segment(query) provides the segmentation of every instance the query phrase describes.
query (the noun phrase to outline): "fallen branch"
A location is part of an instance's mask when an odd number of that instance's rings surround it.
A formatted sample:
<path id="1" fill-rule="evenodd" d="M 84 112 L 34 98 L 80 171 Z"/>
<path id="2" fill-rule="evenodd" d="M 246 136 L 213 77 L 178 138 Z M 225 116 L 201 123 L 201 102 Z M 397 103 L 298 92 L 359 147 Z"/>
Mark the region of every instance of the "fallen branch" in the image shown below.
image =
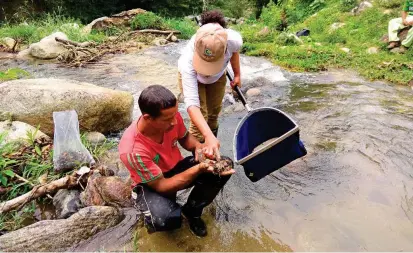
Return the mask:
<path id="1" fill-rule="evenodd" d="M 45 196 L 45 195 L 54 193 L 61 189 L 71 188 L 78 185 L 77 178 L 78 180 L 78 176 L 75 172 L 71 175 L 68 175 L 63 178 L 53 181 L 47 184 L 35 186 L 31 191 L 25 194 L 11 200 L 0 203 L 0 214 L 2 214 L 19 208 L 23 206 L 27 203 L 39 197 Z"/>
<path id="2" fill-rule="evenodd" d="M 81 43 L 68 40 L 63 39 L 56 37 L 55 36 L 55 40 L 58 42 L 62 43 L 66 45 L 72 45 L 78 47 L 87 47 L 95 44 L 92 42 L 83 42 Z"/>
<path id="3" fill-rule="evenodd" d="M 173 33 L 170 33 L 166 38 L 167 41 L 170 41 L 173 35 Z"/>
<path id="4" fill-rule="evenodd" d="M 161 34 L 168 35 L 172 33 L 173 34 L 181 34 L 181 32 L 179 31 L 175 31 L 169 30 L 171 31 L 166 31 L 150 29 L 145 29 L 143 30 L 139 30 L 130 32 L 129 34 L 144 33 Z"/>

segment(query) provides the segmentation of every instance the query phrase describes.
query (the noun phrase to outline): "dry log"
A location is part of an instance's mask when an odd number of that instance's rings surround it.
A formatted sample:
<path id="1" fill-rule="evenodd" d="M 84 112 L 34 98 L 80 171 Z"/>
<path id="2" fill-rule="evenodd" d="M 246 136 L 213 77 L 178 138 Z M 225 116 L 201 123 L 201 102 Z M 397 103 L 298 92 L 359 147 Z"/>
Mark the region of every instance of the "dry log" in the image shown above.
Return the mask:
<path id="1" fill-rule="evenodd" d="M 63 188 L 67 189 L 78 185 L 78 176 L 75 172 L 71 175 L 68 175 L 63 178 L 56 180 L 44 185 L 38 185 L 34 187 L 31 191 L 25 194 L 11 200 L 0 203 L 0 215 L 13 210 L 17 209 L 23 206 L 27 203 L 39 197 L 44 196 L 48 194 L 52 194 Z"/>

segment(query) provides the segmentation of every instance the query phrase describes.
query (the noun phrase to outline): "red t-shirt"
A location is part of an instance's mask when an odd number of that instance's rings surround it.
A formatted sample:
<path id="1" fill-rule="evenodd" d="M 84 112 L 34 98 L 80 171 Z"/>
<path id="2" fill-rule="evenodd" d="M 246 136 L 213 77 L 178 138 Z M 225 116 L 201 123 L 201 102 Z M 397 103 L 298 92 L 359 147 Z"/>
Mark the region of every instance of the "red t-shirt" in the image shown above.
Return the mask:
<path id="1" fill-rule="evenodd" d="M 128 169 L 135 184 L 146 183 L 155 180 L 165 172 L 170 170 L 183 158 L 177 145 L 178 141 L 186 136 L 187 131 L 182 118 L 178 112 L 176 115 L 177 123 L 171 131 L 165 133 L 164 135 L 162 144 L 157 143 L 141 134 L 137 128 L 137 124 L 138 120 L 133 122 L 124 132 L 119 144 L 119 150 L 120 158 L 127 168 Z"/>

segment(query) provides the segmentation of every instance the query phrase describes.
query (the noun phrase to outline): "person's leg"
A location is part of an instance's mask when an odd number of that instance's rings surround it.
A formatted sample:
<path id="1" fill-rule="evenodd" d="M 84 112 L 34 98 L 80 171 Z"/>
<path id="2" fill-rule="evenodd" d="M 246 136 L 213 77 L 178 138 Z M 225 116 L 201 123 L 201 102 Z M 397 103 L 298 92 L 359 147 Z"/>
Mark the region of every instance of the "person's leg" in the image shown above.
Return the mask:
<path id="1" fill-rule="evenodd" d="M 406 37 L 402 42 L 401 44 L 405 47 L 408 48 L 412 45 L 413 41 L 413 28 L 410 28 Z"/>
<path id="2" fill-rule="evenodd" d="M 144 217 L 144 223 L 149 233 L 160 231 L 167 231 L 176 229 L 181 227 L 182 219 L 181 213 L 181 209 L 180 205 L 175 202 L 175 197 L 167 197 L 160 194 L 156 192 L 149 187 L 145 184 L 140 184 L 135 187 L 134 190 L 137 194 L 137 197 L 135 205 L 136 208 L 143 213 Z"/>
<path id="3" fill-rule="evenodd" d="M 201 218 L 202 213 L 204 208 L 211 203 L 230 178 L 230 176 L 223 176 L 215 175 L 211 173 L 205 173 L 198 176 L 194 182 L 194 187 L 190 194 L 186 203 L 182 208 L 182 212 L 189 221 L 191 230 L 198 236 L 205 236 L 207 233 L 205 224 Z"/>
<path id="4" fill-rule="evenodd" d="M 388 30 L 389 42 L 390 44 L 388 48 L 390 49 L 393 48 L 398 45 L 400 39 L 398 37 L 398 32 L 399 30 L 404 28 L 405 27 L 402 22 L 402 18 L 396 18 L 389 21 Z"/>
<path id="5" fill-rule="evenodd" d="M 207 122 L 212 132 L 213 132 L 216 137 L 218 133 L 218 117 L 221 111 L 222 107 L 222 101 L 225 94 L 226 83 L 227 81 L 225 72 L 216 83 L 206 85 L 206 102 L 207 106 L 208 118 Z"/>
<path id="6" fill-rule="evenodd" d="M 206 98 L 206 85 L 203 84 L 198 82 L 198 91 L 200 103 L 201 109 L 200 107 L 201 112 L 207 122 L 208 113 L 207 111 Z M 195 125 L 191 119 L 189 130 L 189 132 L 201 142 L 204 142 L 204 137 L 202 134 Z"/>

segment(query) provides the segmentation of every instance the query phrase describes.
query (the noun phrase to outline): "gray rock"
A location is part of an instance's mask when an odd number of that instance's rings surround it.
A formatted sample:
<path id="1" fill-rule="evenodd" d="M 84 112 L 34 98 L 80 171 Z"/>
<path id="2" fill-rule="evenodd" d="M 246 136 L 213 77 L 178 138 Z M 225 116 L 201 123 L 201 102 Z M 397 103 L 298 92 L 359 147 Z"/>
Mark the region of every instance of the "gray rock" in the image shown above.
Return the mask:
<path id="1" fill-rule="evenodd" d="M 34 57 L 41 59 L 53 59 L 57 57 L 67 51 L 67 49 L 55 40 L 56 37 L 67 40 L 68 39 L 67 37 L 64 33 L 60 32 L 56 32 L 44 38 L 37 43 L 31 44 L 29 48 L 30 50 L 30 54 Z"/>
<path id="2" fill-rule="evenodd" d="M 53 135 L 54 124 L 52 115 L 54 111 L 75 110 L 78 114 L 80 126 L 82 130 L 91 130 L 103 133 L 120 130 L 130 125 L 132 120 L 133 98 L 130 93 L 101 87 L 88 83 L 68 80 L 64 79 L 54 79 L 40 78 L 38 79 L 29 79 L 8 81 L 0 84 L 0 108 L 6 112 L 10 112 L 15 120 L 24 122 L 34 126 L 40 125 L 40 130 L 46 134 Z"/>
<path id="3" fill-rule="evenodd" d="M 253 88 L 249 89 L 246 93 L 247 97 L 254 97 L 260 95 L 261 91 L 260 89 L 256 88 Z"/>
<path id="4" fill-rule="evenodd" d="M 96 132 L 89 132 L 85 134 L 86 140 L 90 142 L 90 143 L 94 145 L 98 144 L 101 144 L 105 142 L 106 138 L 102 133 Z"/>
<path id="5" fill-rule="evenodd" d="M 50 137 L 45 134 L 39 130 L 40 131 L 36 131 L 36 128 L 30 125 L 23 122 L 17 121 L 9 122 L 11 121 L 1 121 L 0 124 L 0 133 L 6 132 L 7 134 L 4 140 L 4 143 L 15 141 L 27 142 L 28 137 L 27 133 L 29 132 L 32 133 L 36 133 L 35 137 L 34 136 L 35 139 L 42 138 L 50 139 Z"/>
<path id="6" fill-rule="evenodd" d="M 364 1 L 362 2 L 356 7 L 351 10 L 351 14 L 352 13 L 355 15 L 357 15 L 361 13 L 367 9 L 370 8 L 374 7 L 373 6 L 373 4 L 367 1 Z"/>
<path id="7" fill-rule="evenodd" d="M 170 40 L 173 42 L 177 42 L 178 40 L 178 38 L 174 35 L 170 37 L 172 38 Z"/>
<path id="8" fill-rule="evenodd" d="M 379 50 L 377 47 L 371 47 L 367 49 L 367 53 L 370 54 L 377 54 Z"/>
<path id="9" fill-rule="evenodd" d="M 53 204 L 56 208 L 56 214 L 58 219 L 64 219 L 69 217 L 73 214 L 77 212 L 78 212 L 81 207 L 80 197 L 80 193 L 78 190 L 74 190 L 60 189 L 53 198 Z"/>
<path id="10" fill-rule="evenodd" d="M 20 252 L 61 251 L 65 251 L 74 245 L 98 233 L 116 225 L 123 219 L 123 213 L 116 208 L 107 206 L 90 206 L 82 209 L 67 219 L 53 220 L 44 220 L 4 235 L 0 236 L 0 251 L 5 252 L 19 251 Z"/>

